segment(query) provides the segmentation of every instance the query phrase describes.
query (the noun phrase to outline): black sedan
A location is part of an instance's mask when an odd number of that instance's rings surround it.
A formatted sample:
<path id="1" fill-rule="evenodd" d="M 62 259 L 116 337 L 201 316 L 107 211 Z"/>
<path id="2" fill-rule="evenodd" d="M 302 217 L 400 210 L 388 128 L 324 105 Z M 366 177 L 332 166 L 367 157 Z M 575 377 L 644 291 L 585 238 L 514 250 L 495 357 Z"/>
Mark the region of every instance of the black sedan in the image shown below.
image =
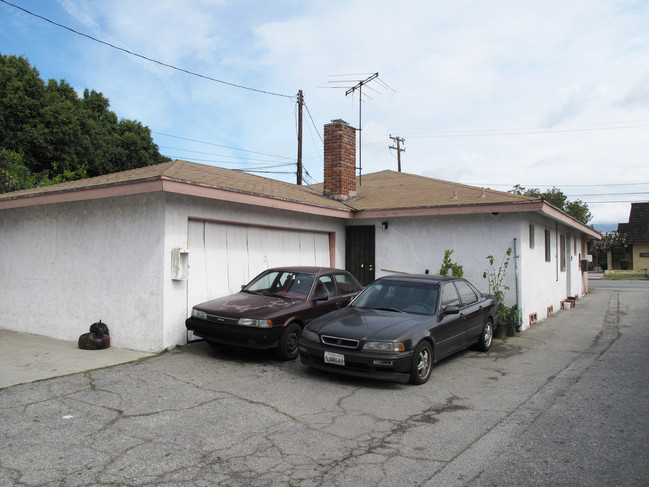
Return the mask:
<path id="1" fill-rule="evenodd" d="M 348 272 L 340 269 L 317 267 L 284 267 L 266 270 L 255 278 L 238 293 L 199 304 L 193 307 L 191 316 L 185 322 L 186 328 L 211 344 L 221 344 L 260 349 L 276 349 L 280 359 L 287 360 L 295 359 L 298 354 L 297 344 L 304 326 L 317 317 L 345 306 L 361 291 L 361 284 Z"/>
<path id="2" fill-rule="evenodd" d="M 305 327 L 299 343 L 300 358 L 304 364 L 320 369 L 348 375 L 422 384 L 428 381 L 433 364 L 443 358 L 475 344 L 484 352 L 491 348 L 494 327 L 497 323 L 497 305 L 494 296 L 483 294 L 467 281 L 459 278 L 424 275 L 400 275 L 379 278 L 367 287 L 349 306 L 315 320 Z"/>

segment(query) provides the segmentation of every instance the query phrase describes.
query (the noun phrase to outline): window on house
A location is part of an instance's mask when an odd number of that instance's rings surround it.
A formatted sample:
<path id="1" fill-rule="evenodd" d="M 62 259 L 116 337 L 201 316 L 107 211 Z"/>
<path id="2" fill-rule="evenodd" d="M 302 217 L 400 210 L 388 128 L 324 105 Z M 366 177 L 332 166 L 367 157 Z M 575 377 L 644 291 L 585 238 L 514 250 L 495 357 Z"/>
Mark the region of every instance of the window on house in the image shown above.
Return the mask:
<path id="1" fill-rule="evenodd" d="M 550 230 L 545 229 L 545 261 L 550 263 L 551 259 L 551 234 Z"/>
<path id="2" fill-rule="evenodd" d="M 534 248 L 535 240 L 534 225 L 530 224 L 529 227 L 529 248 L 532 249 Z"/>
<path id="3" fill-rule="evenodd" d="M 577 255 L 577 239 L 575 236 L 574 240 L 574 244 L 573 253 L 575 255 Z"/>
<path id="4" fill-rule="evenodd" d="M 560 270 L 565 272 L 566 268 L 566 236 L 561 234 L 560 239 L 560 246 L 559 250 L 560 256 Z"/>

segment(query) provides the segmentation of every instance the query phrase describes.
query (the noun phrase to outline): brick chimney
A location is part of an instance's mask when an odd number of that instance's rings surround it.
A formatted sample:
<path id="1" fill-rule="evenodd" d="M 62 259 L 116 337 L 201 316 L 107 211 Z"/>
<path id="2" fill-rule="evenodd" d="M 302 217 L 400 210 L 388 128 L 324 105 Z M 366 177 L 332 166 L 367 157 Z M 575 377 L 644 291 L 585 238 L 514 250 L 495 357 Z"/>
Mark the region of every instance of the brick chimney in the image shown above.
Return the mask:
<path id="1" fill-rule="evenodd" d="M 349 201 L 357 196 L 356 190 L 355 141 L 356 130 L 343 120 L 337 119 L 324 126 L 324 183 L 323 194 L 328 197 L 343 201 Z"/>

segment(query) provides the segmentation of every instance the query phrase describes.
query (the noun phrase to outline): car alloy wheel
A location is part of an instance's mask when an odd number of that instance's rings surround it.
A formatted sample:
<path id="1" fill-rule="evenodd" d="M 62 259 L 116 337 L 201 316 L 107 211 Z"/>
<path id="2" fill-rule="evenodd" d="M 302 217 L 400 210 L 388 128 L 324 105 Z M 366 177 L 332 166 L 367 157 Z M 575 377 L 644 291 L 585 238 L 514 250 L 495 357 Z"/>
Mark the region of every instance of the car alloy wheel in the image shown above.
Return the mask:
<path id="1" fill-rule="evenodd" d="M 484 352 L 488 351 L 491 347 L 493 339 L 493 324 L 489 318 L 484 325 L 483 329 L 481 333 L 478 345 L 479 349 Z"/>
<path id="2" fill-rule="evenodd" d="M 413 361 L 410 378 L 410 383 L 418 385 L 423 384 L 428 381 L 432 370 L 433 362 L 433 351 L 430 343 L 423 341 L 417 345 L 413 357 Z"/>

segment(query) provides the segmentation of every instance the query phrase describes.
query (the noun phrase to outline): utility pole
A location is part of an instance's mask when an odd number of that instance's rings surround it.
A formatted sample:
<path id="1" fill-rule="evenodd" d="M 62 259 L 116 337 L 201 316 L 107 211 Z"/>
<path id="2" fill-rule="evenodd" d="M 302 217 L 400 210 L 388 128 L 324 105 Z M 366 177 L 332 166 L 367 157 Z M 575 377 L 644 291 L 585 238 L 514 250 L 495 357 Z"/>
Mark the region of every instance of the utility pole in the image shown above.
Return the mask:
<path id="1" fill-rule="evenodd" d="M 359 92 L 359 125 L 358 129 L 359 139 L 359 150 L 358 152 L 359 156 L 358 160 L 359 160 L 358 168 L 359 172 L 359 184 L 362 184 L 362 120 L 361 116 L 362 112 L 361 108 L 362 106 L 362 86 L 373 80 L 379 76 L 379 72 L 373 74 L 364 80 L 361 81 L 353 87 L 348 89 L 346 92 L 346 96 L 358 90 Z"/>
<path id="2" fill-rule="evenodd" d="M 390 149 L 393 149 L 397 151 L 398 168 L 398 172 L 401 172 L 401 160 L 400 156 L 401 152 L 405 152 L 406 148 L 401 148 L 400 144 L 405 142 L 405 138 L 399 138 L 398 136 L 392 137 L 394 136 L 390 135 L 390 139 L 394 140 L 396 143 L 396 147 L 392 146 L 389 146 Z"/>
<path id="3" fill-rule="evenodd" d="M 297 161 L 297 185 L 302 185 L 302 174 L 303 170 L 302 159 L 302 131 L 303 97 L 303 91 L 299 90 L 297 97 L 298 109 L 298 138 Z"/>

